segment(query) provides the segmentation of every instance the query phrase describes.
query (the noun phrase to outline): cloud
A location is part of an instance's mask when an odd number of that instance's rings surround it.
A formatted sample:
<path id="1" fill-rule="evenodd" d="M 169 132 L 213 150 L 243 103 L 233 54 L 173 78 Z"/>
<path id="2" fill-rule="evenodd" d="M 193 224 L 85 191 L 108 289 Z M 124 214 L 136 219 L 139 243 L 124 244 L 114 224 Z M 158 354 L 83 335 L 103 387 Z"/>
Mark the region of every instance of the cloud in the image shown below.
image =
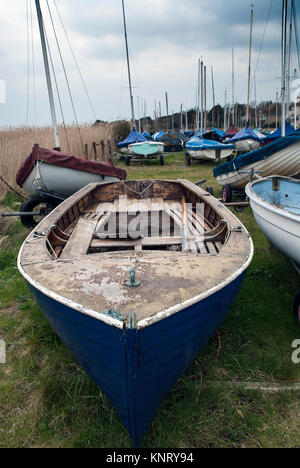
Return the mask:
<path id="1" fill-rule="evenodd" d="M 233 0 L 125 0 L 128 39 L 135 100 L 140 99 L 147 104 L 148 113 L 153 116 L 154 100 L 164 103 L 164 95 L 168 90 L 171 110 L 178 111 L 182 102 L 185 108 L 193 107 L 196 102 L 197 70 L 198 60 L 201 56 L 207 68 L 208 106 L 212 105 L 211 78 L 211 66 L 214 71 L 216 100 L 223 105 L 225 86 L 231 87 L 231 63 L 232 47 L 235 52 L 235 96 L 241 102 L 245 102 L 246 96 L 251 2 Z M 93 118 L 55 7 L 55 2 L 59 9 L 91 97 L 101 119 L 107 120 L 130 116 L 130 109 L 121 0 L 52 0 L 50 4 L 75 101 L 80 111 L 80 121 L 89 121 Z M 26 1 L 15 0 L 13 9 L 7 1 L 0 4 L 0 24 L 1 38 L 0 55 L 2 75 L 7 84 L 7 98 L 6 111 L 0 114 L 0 125 L 24 123 L 27 94 L 27 52 Z M 280 83 L 281 1 L 261 0 L 254 5 L 253 46 L 252 57 L 252 72 L 256 71 L 257 100 L 274 98 Z M 37 104 L 41 123 L 50 121 L 40 43 L 34 4 L 32 0 Z M 46 0 L 40 0 L 58 79 L 61 86 L 63 102 L 68 106 L 69 100 L 62 68 L 55 46 L 55 38 L 51 29 Z M 262 50 L 259 56 L 262 39 L 271 2 L 272 7 Z M 30 77 L 30 97 L 32 106 L 34 78 Z M 295 46 L 292 47 L 292 64 L 295 65 Z M 300 8 L 296 20 L 300 21 Z M 30 61 L 30 70 L 34 69 Z M 67 115 L 73 118 L 68 110 Z"/>

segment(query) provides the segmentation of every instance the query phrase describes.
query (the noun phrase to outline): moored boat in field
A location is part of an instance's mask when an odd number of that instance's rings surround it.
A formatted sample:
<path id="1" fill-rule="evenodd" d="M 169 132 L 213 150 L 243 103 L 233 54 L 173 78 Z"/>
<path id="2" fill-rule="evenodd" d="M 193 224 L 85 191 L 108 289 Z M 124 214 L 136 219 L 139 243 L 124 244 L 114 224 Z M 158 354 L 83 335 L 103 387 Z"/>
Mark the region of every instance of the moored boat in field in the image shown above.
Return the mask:
<path id="1" fill-rule="evenodd" d="M 243 190 L 249 181 L 249 173 L 252 171 L 257 172 L 262 177 L 270 176 L 275 174 L 279 176 L 296 177 L 300 177 L 300 132 L 299 130 L 287 136 L 279 138 L 265 146 L 255 151 L 244 154 L 237 157 L 233 160 L 218 166 L 214 168 L 213 173 L 216 178 L 218 183 L 223 186 L 223 192 L 227 192 L 227 196 L 223 195 L 223 201 L 231 201 L 231 192 L 234 190 Z"/>
<path id="2" fill-rule="evenodd" d="M 28 284 L 47 319 L 78 361 L 108 397 L 119 413 L 120 418 L 137 446 L 160 404 L 176 381 L 192 362 L 226 316 L 241 286 L 244 276 L 253 256 L 253 246 L 251 238 L 242 224 L 229 210 L 203 189 L 185 180 L 166 181 L 142 180 L 88 185 L 67 199 L 51 212 L 27 238 L 19 252 L 18 267 Z"/>
<path id="3" fill-rule="evenodd" d="M 235 145 L 227 144 L 223 144 L 217 141 L 201 138 L 195 136 L 190 139 L 186 144 L 187 155 L 186 156 L 186 163 L 189 165 L 192 159 L 196 160 L 217 161 L 228 158 L 232 153 Z"/>
<path id="4" fill-rule="evenodd" d="M 273 177 L 265 178 L 252 182 L 247 185 L 245 190 L 250 202 L 253 213 L 257 223 L 261 229 L 270 241 L 276 247 L 284 254 L 291 259 L 297 271 L 300 273 L 300 180 L 289 178 L 274 176 Z M 300 292 L 295 299 L 294 312 L 300 324 Z"/>
<path id="5" fill-rule="evenodd" d="M 34 217 L 25 214 L 32 212 L 41 204 L 46 204 L 49 211 L 71 195 L 92 182 L 101 182 L 116 181 L 122 179 L 126 179 L 126 171 L 115 167 L 112 162 L 104 162 L 92 161 L 75 157 L 69 154 L 59 151 L 42 148 L 36 144 L 33 148 L 32 152 L 24 161 L 17 172 L 16 179 L 17 184 L 24 189 L 26 193 L 30 196 L 29 200 L 23 203 L 20 210 L 23 214 L 21 218 L 22 223 L 28 226 L 35 225 Z"/>

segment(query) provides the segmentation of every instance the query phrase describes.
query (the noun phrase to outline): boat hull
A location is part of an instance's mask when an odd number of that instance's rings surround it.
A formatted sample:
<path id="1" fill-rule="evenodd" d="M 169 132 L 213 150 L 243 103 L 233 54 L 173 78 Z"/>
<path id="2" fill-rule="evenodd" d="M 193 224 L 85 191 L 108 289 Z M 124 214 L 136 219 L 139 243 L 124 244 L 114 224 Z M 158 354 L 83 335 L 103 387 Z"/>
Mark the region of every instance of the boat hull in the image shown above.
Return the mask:
<path id="1" fill-rule="evenodd" d="M 259 142 L 260 141 L 257 141 L 252 139 L 248 139 L 246 140 L 240 140 L 235 142 L 235 147 L 238 152 L 247 152 L 252 151 L 257 149 L 261 146 Z"/>
<path id="2" fill-rule="evenodd" d="M 252 169 L 258 172 L 260 177 L 266 177 L 274 175 L 283 176 L 296 177 L 300 175 L 300 143 L 296 143 L 266 158 L 261 160 L 244 166 L 240 171 L 231 171 L 216 177 L 218 183 L 223 186 L 227 184 L 236 189 L 244 189 L 249 181 L 249 174 Z"/>
<path id="3" fill-rule="evenodd" d="M 67 198 L 85 186 L 92 182 L 103 182 L 118 181 L 118 177 L 104 176 L 90 172 L 84 171 L 58 166 L 40 161 L 39 163 L 35 165 L 29 175 L 23 183 L 23 188 L 27 194 L 31 196 L 40 193 L 40 191 L 46 192 L 49 194 L 57 195 L 63 198 Z"/>
<path id="4" fill-rule="evenodd" d="M 28 284 L 47 320 L 64 343 L 71 351 L 76 359 L 106 395 L 117 410 L 120 418 L 131 437 L 135 446 L 140 446 L 142 437 L 158 408 L 170 389 L 189 366 L 214 333 L 229 311 L 239 291 L 245 274 L 245 269 L 238 277 L 217 292 L 171 316 L 144 328 L 123 330 L 107 324 L 97 319 L 81 313 L 55 300 L 35 287 L 29 282 Z"/>
<path id="5" fill-rule="evenodd" d="M 101 184 L 91 184 L 64 201 L 43 220 L 24 242 L 18 255 L 18 268 L 30 287 L 41 309 L 56 332 L 70 349 L 79 362 L 112 402 L 136 446 L 140 445 L 143 434 L 168 391 L 205 345 L 225 317 L 235 299 L 253 255 L 253 243 L 246 229 L 232 213 L 204 190 L 188 181 L 179 179 L 175 181 L 146 180 Z M 137 221 L 144 235 L 136 237 L 132 225 Z M 112 213 L 117 213 L 115 227 L 110 221 Z M 170 222 L 167 227 L 166 216 Z"/>
<path id="6" fill-rule="evenodd" d="M 207 149 L 201 150 L 195 150 L 187 149 L 187 152 L 192 159 L 199 160 L 216 161 L 220 160 L 225 159 L 231 155 L 232 153 L 232 149 L 218 150 L 211 150 Z"/>
<path id="7" fill-rule="evenodd" d="M 265 181 L 259 181 L 247 185 L 246 189 L 246 193 L 250 200 L 250 204 L 257 223 L 271 243 L 298 265 L 300 265 L 300 206 L 299 202 L 300 198 L 300 183 L 290 182 L 291 183 L 299 186 L 298 194 L 298 198 L 295 202 L 295 206 L 298 206 L 298 213 L 292 213 L 285 208 L 281 207 L 279 203 L 276 203 L 276 197 L 279 201 L 278 193 L 274 193 L 274 203 L 270 203 L 255 193 L 255 186 Z M 292 199 L 292 195 L 288 190 L 288 186 L 280 189 L 285 191 L 288 195 L 286 198 Z M 269 194 L 269 199 L 272 195 L 272 179 L 266 182 L 270 185 Z M 285 180 L 280 180 L 281 185 L 288 185 L 289 179 Z"/>
<path id="8" fill-rule="evenodd" d="M 138 143 L 132 144 L 128 146 L 128 154 L 137 157 L 144 159 L 145 158 L 146 159 L 162 154 L 164 151 L 164 144 L 159 142 L 141 142 L 143 143 Z"/>

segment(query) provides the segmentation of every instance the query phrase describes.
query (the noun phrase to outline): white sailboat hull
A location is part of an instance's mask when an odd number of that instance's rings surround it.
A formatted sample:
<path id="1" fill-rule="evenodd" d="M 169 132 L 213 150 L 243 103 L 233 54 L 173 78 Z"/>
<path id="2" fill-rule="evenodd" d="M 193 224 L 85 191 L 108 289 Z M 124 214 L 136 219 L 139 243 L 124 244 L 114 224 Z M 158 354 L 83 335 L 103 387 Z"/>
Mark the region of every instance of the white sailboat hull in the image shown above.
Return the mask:
<path id="1" fill-rule="evenodd" d="M 259 142 L 255 140 L 251 139 L 246 139 L 248 140 L 240 140 L 235 142 L 235 147 L 238 152 L 247 152 L 252 151 L 257 149 L 261 146 Z"/>
<path id="2" fill-rule="evenodd" d="M 300 267 L 300 205 L 295 213 L 290 211 L 285 207 L 266 201 L 260 196 L 255 193 L 252 185 L 260 183 L 264 181 L 258 181 L 247 184 L 246 188 L 246 193 L 250 200 L 250 204 L 257 223 L 271 243 Z M 293 196 L 287 192 L 287 198 Z M 297 200 L 295 202 L 297 205 Z"/>
<path id="3" fill-rule="evenodd" d="M 92 182 L 103 182 L 118 181 L 118 177 L 104 176 L 93 173 L 54 165 L 43 162 L 38 162 L 34 167 L 29 175 L 22 185 L 23 188 L 28 195 L 35 195 L 41 190 L 50 194 L 60 195 L 61 197 L 66 198 L 70 196 L 87 185 Z"/>
<path id="4" fill-rule="evenodd" d="M 275 174 L 280 176 L 295 177 L 300 176 L 300 142 L 297 143 L 277 152 L 265 159 L 245 166 L 241 170 L 241 172 L 235 171 L 220 175 L 216 178 L 218 183 L 223 186 L 229 184 L 232 188 L 243 189 L 249 181 L 249 173 L 243 173 L 253 169 L 258 172 L 260 177 L 267 177 Z"/>
<path id="5" fill-rule="evenodd" d="M 232 153 L 232 149 L 214 150 L 210 149 L 196 150 L 191 150 L 187 149 L 187 152 L 192 159 L 199 160 L 204 160 L 215 161 L 225 159 L 231 155 Z"/>

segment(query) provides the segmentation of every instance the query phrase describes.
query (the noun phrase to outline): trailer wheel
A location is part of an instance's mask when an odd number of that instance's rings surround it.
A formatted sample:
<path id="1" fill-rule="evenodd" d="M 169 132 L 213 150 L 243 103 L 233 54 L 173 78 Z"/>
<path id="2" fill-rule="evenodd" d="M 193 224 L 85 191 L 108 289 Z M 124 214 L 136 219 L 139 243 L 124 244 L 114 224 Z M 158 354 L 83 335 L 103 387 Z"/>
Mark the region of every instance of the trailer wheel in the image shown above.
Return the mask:
<path id="1" fill-rule="evenodd" d="M 126 156 L 125 162 L 126 166 L 129 166 L 130 164 L 130 159 L 132 159 L 128 156 Z"/>
<path id="2" fill-rule="evenodd" d="M 163 167 L 164 163 L 164 156 L 162 155 L 160 155 L 160 165 L 162 165 Z"/>
<path id="3" fill-rule="evenodd" d="M 39 216 L 30 215 L 28 216 L 20 216 L 20 220 L 25 227 L 34 227 L 41 221 L 43 217 L 51 212 L 57 205 L 53 201 L 49 202 L 45 200 L 38 196 L 32 196 L 31 198 L 23 203 L 20 208 L 20 212 L 30 212 L 39 211 L 41 207 L 39 206 L 42 204 L 47 206 L 43 208 L 43 214 Z"/>
<path id="4" fill-rule="evenodd" d="M 207 186 L 205 190 L 206 190 L 206 192 L 210 193 L 212 196 L 214 192 L 213 191 L 213 187 L 211 186 Z"/>
<path id="5" fill-rule="evenodd" d="M 189 155 L 187 154 L 189 153 L 186 153 L 185 158 L 186 165 L 189 166 L 191 165 L 191 159 Z"/>
<path id="6" fill-rule="evenodd" d="M 222 187 L 222 199 L 223 203 L 230 203 L 232 199 L 232 191 L 230 185 L 226 184 L 226 185 Z"/>
<path id="7" fill-rule="evenodd" d="M 245 206 L 241 206 L 238 205 L 234 206 L 234 210 L 237 212 L 243 212 L 245 208 Z"/>
<path id="8" fill-rule="evenodd" d="M 296 296 L 294 302 L 294 315 L 299 325 L 300 325 L 300 291 L 299 291 Z"/>

